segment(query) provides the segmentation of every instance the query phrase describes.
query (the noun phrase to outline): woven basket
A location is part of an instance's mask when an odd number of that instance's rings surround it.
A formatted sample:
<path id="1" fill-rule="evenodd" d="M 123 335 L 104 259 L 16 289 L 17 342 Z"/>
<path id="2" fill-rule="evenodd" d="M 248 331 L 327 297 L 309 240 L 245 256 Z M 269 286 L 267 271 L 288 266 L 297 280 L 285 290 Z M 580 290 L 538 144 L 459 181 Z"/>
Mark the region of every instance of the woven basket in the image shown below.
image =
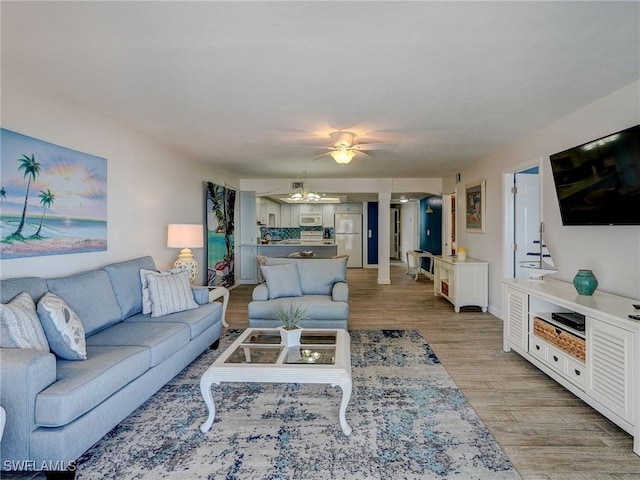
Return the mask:
<path id="1" fill-rule="evenodd" d="M 585 340 L 573 334 L 546 322 L 538 317 L 534 317 L 534 334 L 552 344 L 558 348 L 584 363 L 586 356 Z"/>

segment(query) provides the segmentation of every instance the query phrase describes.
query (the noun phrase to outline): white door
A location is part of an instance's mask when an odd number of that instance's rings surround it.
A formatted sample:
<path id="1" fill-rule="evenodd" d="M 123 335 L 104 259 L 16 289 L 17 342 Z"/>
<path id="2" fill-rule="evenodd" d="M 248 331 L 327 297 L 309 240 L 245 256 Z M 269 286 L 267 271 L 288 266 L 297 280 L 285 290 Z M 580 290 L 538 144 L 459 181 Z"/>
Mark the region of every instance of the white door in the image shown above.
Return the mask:
<path id="1" fill-rule="evenodd" d="M 539 177 L 537 169 L 523 172 L 517 172 L 515 176 L 515 182 L 516 192 L 514 201 L 515 207 L 514 230 L 514 235 L 516 246 L 514 258 L 514 273 L 516 278 L 529 278 L 529 275 L 521 268 L 519 268 L 520 262 L 525 260 L 526 254 L 529 246 L 534 239 L 538 238 L 539 234 L 540 221 L 539 210 Z"/>

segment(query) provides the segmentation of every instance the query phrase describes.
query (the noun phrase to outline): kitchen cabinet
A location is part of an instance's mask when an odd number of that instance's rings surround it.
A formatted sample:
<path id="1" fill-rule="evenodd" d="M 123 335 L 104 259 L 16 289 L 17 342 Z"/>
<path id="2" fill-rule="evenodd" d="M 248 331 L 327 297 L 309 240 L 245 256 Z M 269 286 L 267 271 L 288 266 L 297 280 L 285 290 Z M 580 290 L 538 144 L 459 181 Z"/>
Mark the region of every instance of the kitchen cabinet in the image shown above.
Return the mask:
<path id="1" fill-rule="evenodd" d="M 295 228 L 301 227 L 300 226 L 299 220 L 300 216 L 300 205 L 298 204 L 291 204 L 290 207 L 291 207 L 290 216 L 290 227 Z"/>
<path id="2" fill-rule="evenodd" d="M 640 323 L 626 317 L 634 310 L 632 304 L 638 300 L 597 291 L 592 296 L 578 295 L 572 284 L 552 279 L 537 282 L 526 279 L 503 279 L 503 306 L 505 331 L 503 339 L 504 352 L 514 351 L 634 437 L 633 451 L 640 456 L 640 365 L 638 361 L 640 353 Z M 569 323 L 561 317 L 568 313 L 571 320 L 584 318 L 584 327 L 580 327 L 580 323 Z"/>
<path id="3" fill-rule="evenodd" d="M 335 214 L 334 204 L 322 204 L 322 211 L 323 227 L 327 228 L 328 227 L 334 227 L 334 212 Z"/>
<path id="4" fill-rule="evenodd" d="M 360 203 L 348 203 L 344 204 L 339 204 L 335 205 L 335 209 L 334 210 L 336 214 L 345 213 L 363 213 L 363 205 Z"/>
<path id="5" fill-rule="evenodd" d="M 280 205 L 280 222 L 278 226 L 283 227 L 291 227 L 291 205 L 284 203 Z"/>
<path id="6" fill-rule="evenodd" d="M 245 283 L 252 284 L 257 283 L 257 262 L 256 258 L 257 252 L 257 245 L 249 246 L 240 246 L 240 283 Z"/>
<path id="7" fill-rule="evenodd" d="M 321 204 L 313 203 L 304 203 L 299 205 L 300 209 L 299 214 L 323 214 L 323 209 L 322 211 L 323 205 Z"/>
<path id="8" fill-rule="evenodd" d="M 483 312 L 487 312 L 488 304 L 488 263 L 483 261 L 468 257 L 464 260 L 459 260 L 455 257 L 434 256 L 435 261 L 434 274 L 434 294 L 442 296 L 451 302 L 454 306 L 454 310 L 457 314 L 462 306 L 480 306 Z"/>

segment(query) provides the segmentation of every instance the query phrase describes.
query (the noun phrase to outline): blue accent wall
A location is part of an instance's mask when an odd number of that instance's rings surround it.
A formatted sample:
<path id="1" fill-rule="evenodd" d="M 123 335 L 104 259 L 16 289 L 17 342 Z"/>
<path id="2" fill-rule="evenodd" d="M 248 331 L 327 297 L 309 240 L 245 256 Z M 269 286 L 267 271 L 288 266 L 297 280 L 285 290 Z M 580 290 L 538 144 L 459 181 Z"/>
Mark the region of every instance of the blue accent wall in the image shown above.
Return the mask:
<path id="1" fill-rule="evenodd" d="M 420 201 L 420 212 L 419 216 L 420 234 L 420 249 L 430 252 L 435 255 L 442 255 L 442 197 L 438 196 L 431 196 L 425 198 Z M 423 259 L 423 268 L 427 269 L 427 259 Z M 425 213 L 429 206 L 433 213 Z"/>

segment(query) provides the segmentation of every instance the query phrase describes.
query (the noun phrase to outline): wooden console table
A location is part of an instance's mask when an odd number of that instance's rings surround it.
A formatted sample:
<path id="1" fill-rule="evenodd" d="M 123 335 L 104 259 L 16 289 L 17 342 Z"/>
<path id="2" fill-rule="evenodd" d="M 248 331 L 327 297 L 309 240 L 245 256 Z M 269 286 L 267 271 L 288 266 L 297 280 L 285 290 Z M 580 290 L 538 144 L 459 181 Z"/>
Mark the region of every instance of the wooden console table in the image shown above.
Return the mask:
<path id="1" fill-rule="evenodd" d="M 435 256 L 435 265 L 434 294 L 442 296 L 451 302 L 454 306 L 454 310 L 457 314 L 462 306 L 480 306 L 483 312 L 487 312 L 488 306 L 488 263 L 483 261 L 468 257 L 464 260 L 459 260 L 455 257 Z"/>

